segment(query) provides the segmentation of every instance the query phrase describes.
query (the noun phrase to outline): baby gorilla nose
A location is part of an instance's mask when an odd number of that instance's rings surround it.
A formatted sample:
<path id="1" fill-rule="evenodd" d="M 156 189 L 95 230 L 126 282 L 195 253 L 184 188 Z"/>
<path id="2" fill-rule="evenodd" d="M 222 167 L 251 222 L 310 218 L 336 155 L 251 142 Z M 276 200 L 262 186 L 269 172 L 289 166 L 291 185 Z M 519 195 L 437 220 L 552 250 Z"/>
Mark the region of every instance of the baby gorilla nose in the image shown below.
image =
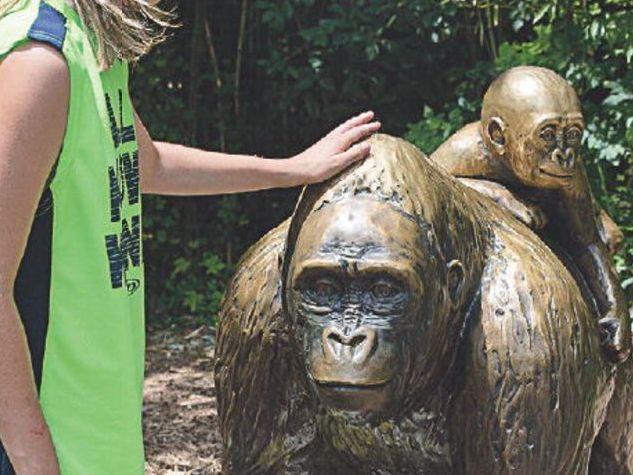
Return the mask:
<path id="1" fill-rule="evenodd" d="M 346 364 L 352 363 L 361 364 L 365 362 L 369 357 L 376 343 L 376 333 L 374 330 L 364 326 L 356 329 L 347 335 L 337 326 L 330 325 L 323 330 L 322 343 L 326 360 L 331 363 Z"/>
<path id="2" fill-rule="evenodd" d="M 551 154 L 551 160 L 557 165 L 564 169 L 570 169 L 574 166 L 575 160 L 575 150 L 569 146 L 564 152 L 561 148 L 557 147 Z"/>
<path id="3" fill-rule="evenodd" d="M 558 166 L 565 167 L 566 162 L 566 158 L 564 153 L 563 152 L 560 148 L 556 148 L 552 153 L 551 156 L 551 160 L 555 162 Z"/>
<path id="4" fill-rule="evenodd" d="M 567 168 L 571 168 L 574 166 L 575 162 L 575 150 L 570 147 L 566 149 L 565 154 L 565 165 Z"/>

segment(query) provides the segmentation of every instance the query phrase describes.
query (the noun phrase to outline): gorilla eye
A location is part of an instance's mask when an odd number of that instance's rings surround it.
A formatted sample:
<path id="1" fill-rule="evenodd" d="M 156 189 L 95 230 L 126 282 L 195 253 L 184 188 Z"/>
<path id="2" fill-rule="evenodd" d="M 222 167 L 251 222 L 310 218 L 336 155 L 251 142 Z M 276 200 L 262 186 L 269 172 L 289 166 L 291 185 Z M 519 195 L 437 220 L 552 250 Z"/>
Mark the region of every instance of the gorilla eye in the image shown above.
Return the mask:
<path id="1" fill-rule="evenodd" d="M 553 142 L 556 140 L 556 136 L 555 129 L 551 126 L 544 128 L 541 132 L 540 137 L 546 142 Z"/>
<path id="2" fill-rule="evenodd" d="M 313 287 L 313 290 L 316 296 L 320 298 L 325 299 L 329 298 L 335 295 L 339 292 L 339 287 L 337 283 L 330 279 L 320 279 L 316 281 Z"/>
<path id="3" fill-rule="evenodd" d="M 384 299 L 392 297 L 397 294 L 400 290 L 397 286 L 388 282 L 384 281 L 379 281 L 372 286 L 371 291 L 374 297 L 378 299 Z"/>
<path id="4" fill-rule="evenodd" d="M 576 127 L 571 127 L 566 133 L 566 140 L 570 142 L 580 142 L 582 138 L 582 130 Z"/>

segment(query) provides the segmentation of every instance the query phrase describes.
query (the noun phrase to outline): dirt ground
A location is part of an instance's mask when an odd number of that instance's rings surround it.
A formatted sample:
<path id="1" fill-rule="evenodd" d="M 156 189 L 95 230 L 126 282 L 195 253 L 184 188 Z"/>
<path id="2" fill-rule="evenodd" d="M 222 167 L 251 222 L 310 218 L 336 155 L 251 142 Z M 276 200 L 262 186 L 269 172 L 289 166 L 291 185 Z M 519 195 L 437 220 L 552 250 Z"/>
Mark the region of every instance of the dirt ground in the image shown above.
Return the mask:
<path id="1" fill-rule="evenodd" d="M 144 425 L 146 452 L 146 475 L 174 475 L 178 474 L 199 475 L 219 474 L 221 446 L 217 425 L 217 411 L 212 369 L 215 343 L 215 330 L 207 326 L 196 327 L 189 325 L 184 328 L 174 328 L 148 331 L 144 416 Z"/>

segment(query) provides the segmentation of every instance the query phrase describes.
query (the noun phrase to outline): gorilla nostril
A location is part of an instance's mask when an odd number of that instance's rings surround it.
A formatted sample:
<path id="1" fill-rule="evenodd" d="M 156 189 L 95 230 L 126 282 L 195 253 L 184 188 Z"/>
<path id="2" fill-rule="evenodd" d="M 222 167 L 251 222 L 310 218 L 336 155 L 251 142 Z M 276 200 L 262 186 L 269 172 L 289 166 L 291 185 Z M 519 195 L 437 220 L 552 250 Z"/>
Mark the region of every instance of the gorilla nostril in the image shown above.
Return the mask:
<path id="1" fill-rule="evenodd" d="M 346 343 L 347 338 L 338 327 L 331 325 L 324 329 L 322 336 L 322 347 L 325 359 L 330 363 L 338 362 L 341 359 Z"/>
<path id="2" fill-rule="evenodd" d="M 561 166 L 565 166 L 566 158 L 565 154 L 564 154 L 560 148 L 556 148 L 552 153 L 551 156 L 551 160 Z"/>
<path id="3" fill-rule="evenodd" d="M 339 344 L 345 344 L 345 336 L 336 332 L 330 332 L 327 336 L 328 339 L 333 341 Z"/>
<path id="4" fill-rule="evenodd" d="M 575 152 L 573 148 L 568 148 L 565 152 L 565 163 L 568 168 L 572 168 L 574 166 L 575 160 Z"/>
<path id="5" fill-rule="evenodd" d="M 353 347 L 355 347 L 359 345 L 364 342 L 367 338 L 367 336 L 363 334 L 357 334 L 359 335 L 354 335 L 351 339 L 348 344 Z"/>
<path id="6" fill-rule="evenodd" d="M 375 330 L 365 327 L 364 327 L 356 331 L 356 336 L 352 337 L 353 350 L 353 354 L 352 358 L 355 363 L 364 363 L 372 355 L 377 344 L 377 336 Z M 356 339 L 357 344 L 353 344 Z"/>

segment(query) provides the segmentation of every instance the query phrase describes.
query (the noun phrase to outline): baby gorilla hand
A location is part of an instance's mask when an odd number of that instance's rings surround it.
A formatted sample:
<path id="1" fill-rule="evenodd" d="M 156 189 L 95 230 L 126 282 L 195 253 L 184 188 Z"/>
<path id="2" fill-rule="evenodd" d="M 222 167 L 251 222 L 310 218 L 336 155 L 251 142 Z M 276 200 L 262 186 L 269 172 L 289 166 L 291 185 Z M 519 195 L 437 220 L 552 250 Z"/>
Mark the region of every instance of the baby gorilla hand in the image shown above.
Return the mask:
<path id="1" fill-rule="evenodd" d="M 469 187 L 490 198 L 506 210 L 533 230 L 542 230 L 547 223 L 547 219 L 545 214 L 539 207 L 523 201 L 518 198 L 508 189 L 504 186 L 498 183 L 486 180 L 466 178 L 459 178 L 460 181 Z"/>
<path id="2" fill-rule="evenodd" d="M 620 319 L 610 316 L 606 316 L 599 321 L 600 331 L 600 344 L 606 358 L 613 363 L 622 363 L 629 357 L 631 349 L 631 336 L 629 331 L 621 326 Z M 627 322 L 627 319 L 622 320 Z"/>
<path id="3" fill-rule="evenodd" d="M 547 223 L 547 218 L 545 214 L 538 206 L 522 202 L 513 197 L 512 199 L 508 204 L 500 203 L 500 204 L 509 211 L 517 218 L 533 230 L 539 230 L 544 228 Z"/>
<path id="4" fill-rule="evenodd" d="M 370 153 L 370 145 L 362 141 L 377 131 L 381 126 L 380 122 L 372 121 L 374 117 L 373 112 L 366 112 L 350 119 L 336 128 L 315 144 L 300 154 L 290 159 L 296 167 L 299 184 L 308 184 L 321 182 L 337 174 L 356 161 L 364 158 Z"/>

